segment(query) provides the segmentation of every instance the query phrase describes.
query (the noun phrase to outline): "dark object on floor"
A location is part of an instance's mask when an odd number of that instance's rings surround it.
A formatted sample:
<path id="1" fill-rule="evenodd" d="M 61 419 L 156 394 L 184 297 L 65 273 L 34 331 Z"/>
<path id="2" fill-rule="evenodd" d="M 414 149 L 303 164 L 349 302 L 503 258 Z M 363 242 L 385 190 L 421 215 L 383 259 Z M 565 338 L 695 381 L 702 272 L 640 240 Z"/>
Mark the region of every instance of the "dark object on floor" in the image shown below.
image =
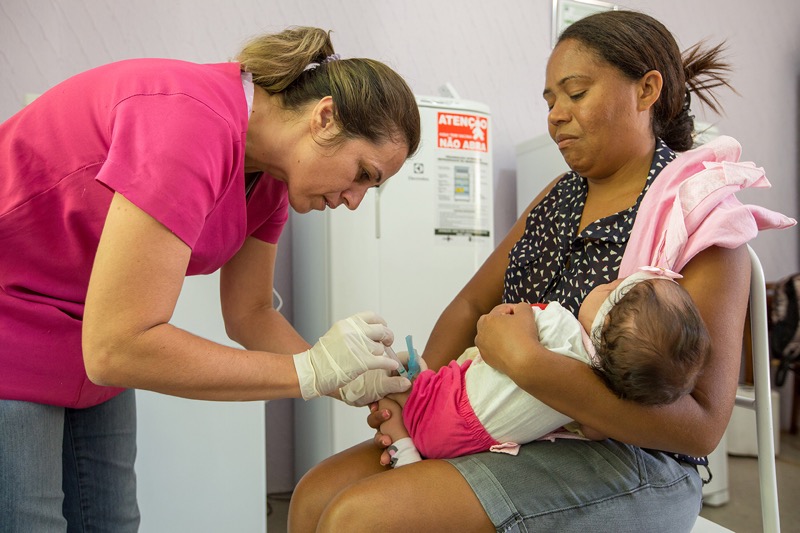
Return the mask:
<path id="1" fill-rule="evenodd" d="M 772 360 L 779 362 L 775 377 L 775 387 L 781 387 L 785 383 L 789 370 L 796 372 L 800 362 L 800 272 L 784 278 L 770 285 L 771 298 L 769 300 L 769 341 Z M 797 394 L 800 390 L 800 384 L 795 374 L 795 398 L 793 404 L 790 431 L 793 435 L 797 433 Z"/>

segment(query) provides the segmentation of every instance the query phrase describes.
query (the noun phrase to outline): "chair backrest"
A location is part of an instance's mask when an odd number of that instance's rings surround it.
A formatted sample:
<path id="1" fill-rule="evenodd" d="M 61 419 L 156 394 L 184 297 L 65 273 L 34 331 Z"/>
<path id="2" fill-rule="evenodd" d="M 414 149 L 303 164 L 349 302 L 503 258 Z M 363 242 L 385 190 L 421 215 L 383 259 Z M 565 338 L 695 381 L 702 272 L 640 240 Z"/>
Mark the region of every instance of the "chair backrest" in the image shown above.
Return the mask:
<path id="1" fill-rule="evenodd" d="M 755 410 L 759 481 L 762 516 L 762 528 L 765 533 L 778 533 L 780 529 L 777 488 L 771 395 L 770 372 L 770 355 L 768 341 L 767 305 L 766 285 L 761 264 L 755 252 L 747 245 L 751 263 L 751 273 L 749 315 L 749 335 L 745 331 L 745 343 L 750 342 L 749 349 L 744 350 L 747 359 L 743 362 L 746 369 L 752 368 L 754 387 L 753 398 L 737 394 L 736 405 Z M 691 533 L 720 533 L 731 531 L 699 516 Z"/>
<path id="2" fill-rule="evenodd" d="M 766 285 L 761 264 L 754 250 L 748 246 L 751 264 L 750 309 L 750 328 L 752 347 L 751 351 L 753 361 L 754 399 L 738 395 L 735 404 L 755 410 L 758 458 L 759 486 L 760 490 L 763 532 L 767 533 L 780 532 L 780 526 L 777 488 L 770 377 L 770 357 L 768 337 Z"/>

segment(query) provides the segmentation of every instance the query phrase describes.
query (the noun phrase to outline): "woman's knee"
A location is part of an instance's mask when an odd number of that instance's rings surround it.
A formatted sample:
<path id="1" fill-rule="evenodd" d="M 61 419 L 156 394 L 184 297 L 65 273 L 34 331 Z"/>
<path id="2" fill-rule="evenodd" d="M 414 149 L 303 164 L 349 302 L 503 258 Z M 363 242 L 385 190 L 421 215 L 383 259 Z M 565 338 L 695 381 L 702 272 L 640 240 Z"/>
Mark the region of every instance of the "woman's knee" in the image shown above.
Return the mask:
<path id="1" fill-rule="evenodd" d="M 382 474 L 366 478 L 351 484 L 335 495 L 321 515 L 317 531 L 331 533 L 344 531 L 361 532 L 379 531 L 386 533 L 416 531 L 452 531 L 475 532 L 495 531 L 494 527 L 471 488 L 456 469 L 446 462 L 430 460 L 386 471 Z M 411 508 L 414 512 L 405 512 Z"/>
<path id="2" fill-rule="evenodd" d="M 324 511 L 338 494 L 349 486 L 386 469 L 379 464 L 380 450 L 373 443 L 368 441 L 331 457 L 313 468 L 303 476 L 294 491 L 289 507 L 289 530 L 293 532 L 315 531 L 317 522 Z"/>
<path id="3" fill-rule="evenodd" d="M 300 532 L 315 531 L 317 522 L 322 512 L 327 505 L 334 492 L 330 482 L 336 476 L 320 471 L 324 470 L 318 465 L 303 476 L 294 489 L 289 505 L 288 524 L 289 531 L 298 533 Z"/>
<path id="4" fill-rule="evenodd" d="M 376 527 L 380 527 L 379 518 L 374 516 L 369 512 L 373 506 L 368 502 L 377 502 L 362 490 L 362 484 L 357 483 L 338 492 L 331 500 L 322 513 L 319 519 L 317 531 L 322 532 L 338 533 L 343 531 L 362 532 L 377 530 Z M 378 508 L 383 507 L 378 504 Z M 385 531 L 382 527 L 380 530 Z"/>

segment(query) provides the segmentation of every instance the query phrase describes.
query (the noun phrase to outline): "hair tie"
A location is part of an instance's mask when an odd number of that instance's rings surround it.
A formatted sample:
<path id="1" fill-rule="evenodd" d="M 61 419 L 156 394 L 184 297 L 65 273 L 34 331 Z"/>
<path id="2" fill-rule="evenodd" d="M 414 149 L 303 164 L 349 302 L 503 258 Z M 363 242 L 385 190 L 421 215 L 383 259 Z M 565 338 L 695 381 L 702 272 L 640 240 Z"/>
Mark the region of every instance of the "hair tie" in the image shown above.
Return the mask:
<path id="1" fill-rule="evenodd" d="M 341 59 L 340 54 L 333 54 L 328 56 L 320 62 L 313 62 L 308 64 L 303 70 L 304 72 L 315 69 L 322 64 L 324 64 Z"/>

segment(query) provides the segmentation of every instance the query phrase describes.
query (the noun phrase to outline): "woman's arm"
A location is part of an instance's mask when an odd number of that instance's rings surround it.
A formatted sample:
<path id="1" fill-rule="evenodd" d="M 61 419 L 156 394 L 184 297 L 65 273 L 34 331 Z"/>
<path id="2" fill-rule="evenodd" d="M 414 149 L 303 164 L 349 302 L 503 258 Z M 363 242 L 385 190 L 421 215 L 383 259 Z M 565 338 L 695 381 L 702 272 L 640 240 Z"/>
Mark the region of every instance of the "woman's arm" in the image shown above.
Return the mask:
<path id="1" fill-rule="evenodd" d="M 441 314 L 434 327 L 425 348 L 424 359 L 430 369 L 436 371 L 458 357 L 468 348 L 475 345 L 478 319 L 483 315 L 490 312 L 502 299 L 505 271 L 508 265 L 508 254 L 524 233 L 527 218 L 529 213 L 547 194 L 564 175 L 554 180 L 540 192 L 518 219 L 500 244 L 487 259 L 478 271 Z M 377 430 L 383 422 L 391 417 L 391 413 L 384 409 L 377 409 L 377 403 L 372 403 L 367 420 L 369 426 Z M 378 431 L 373 441 L 380 447 L 391 445 L 391 439 Z"/>
<path id="2" fill-rule="evenodd" d="M 692 393 L 667 406 L 648 407 L 617 398 L 586 365 L 550 353 L 538 343 L 537 337 L 530 337 L 531 313 L 518 312 L 512 315 L 494 314 L 482 317 L 479 323 L 477 344 L 485 361 L 508 375 L 522 388 L 557 410 L 611 438 L 643 447 L 666 450 L 697 456 L 707 455 L 716 447 L 726 428 L 733 406 L 741 363 L 742 337 L 749 293 L 749 261 L 745 246 L 732 250 L 713 247 L 699 254 L 684 268 L 682 284 L 692 297 L 698 307 L 712 339 L 712 353 L 701 377 Z"/>
<path id="3" fill-rule="evenodd" d="M 505 272 L 508 265 L 508 254 L 524 233 L 527 217 L 530 212 L 545 196 L 561 177 L 549 184 L 531 203 L 518 219 L 498 246 L 490 255 L 473 277 L 441 314 L 434 327 L 425 348 L 424 357 L 429 367 L 435 371 L 460 355 L 468 348 L 475 345 L 476 325 L 479 318 L 493 309 L 502 300 Z"/>
<path id="4" fill-rule="evenodd" d="M 221 270 L 220 286 L 222 311 L 227 333 L 229 337 L 249 350 L 260 350 L 288 354 L 295 354 L 311 347 L 273 306 L 273 290 L 274 268 L 278 245 L 267 243 L 249 236 L 240 250 Z"/>
<path id="5" fill-rule="evenodd" d="M 83 326 L 83 353 L 88 376 L 95 382 L 104 385 L 146 389 L 183 397 L 214 400 L 249 400 L 300 397 L 300 389 L 292 357 L 272 353 L 249 351 L 223 346 L 184 331 L 169 324 L 184 278 L 190 255 L 190 248 L 165 227 L 119 194 L 114 194 L 97 252 L 87 294 Z"/>

